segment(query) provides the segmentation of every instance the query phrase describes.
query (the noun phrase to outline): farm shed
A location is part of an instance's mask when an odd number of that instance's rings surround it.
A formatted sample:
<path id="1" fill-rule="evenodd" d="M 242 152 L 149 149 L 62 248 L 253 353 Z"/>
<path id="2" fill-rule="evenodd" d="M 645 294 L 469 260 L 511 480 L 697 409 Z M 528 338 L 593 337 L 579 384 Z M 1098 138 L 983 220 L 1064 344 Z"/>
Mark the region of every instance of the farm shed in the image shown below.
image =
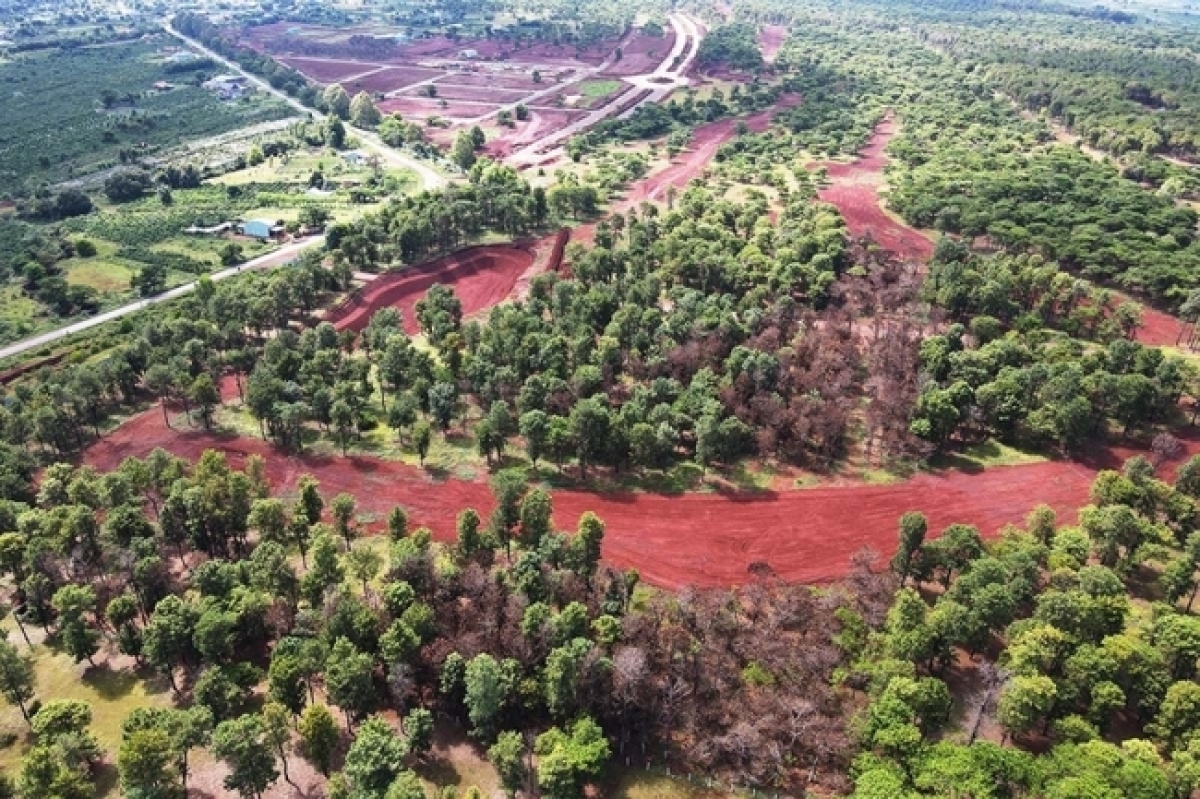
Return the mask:
<path id="1" fill-rule="evenodd" d="M 257 219 L 253 219 L 242 223 L 241 228 L 242 234 L 251 237 L 261 239 L 269 239 L 282 234 L 284 229 L 283 226 L 271 220 Z"/>

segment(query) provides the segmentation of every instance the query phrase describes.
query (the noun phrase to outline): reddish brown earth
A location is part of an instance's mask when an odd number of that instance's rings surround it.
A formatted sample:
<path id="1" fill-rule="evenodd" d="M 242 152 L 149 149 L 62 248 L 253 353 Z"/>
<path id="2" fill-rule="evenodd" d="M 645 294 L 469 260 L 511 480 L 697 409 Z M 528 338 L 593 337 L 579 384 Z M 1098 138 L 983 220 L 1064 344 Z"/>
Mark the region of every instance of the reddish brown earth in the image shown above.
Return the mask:
<path id="1" fill-rule="evenodd" d="M 622 57 L 600 74 L 607 76 L 624 76 L 651 74 L 661 63 L 664 57 L 671 52 L 675 39 L 674 27 L 667 26 L 663 36 L 659 37 L 647 35 L 639 31 L 622 47 Z"/>
<path id="2" fill-rule="evenodd" d="M 1073 522 L 1076 509 L 1087 503 L 1090 484 L 1098 468 L 1117 468 L 1127 452 L 1114 450 L 1089 463 L 1061 462 L 922 475 L 897 485 L 834 487 L 782 492 L 674 495 L 593 493 L 582 491 L 554 491 L 555 523 L 561 529 L 573 530 L 581 513 L 594 510 L 608 525 L 602 555 L 613 566 L 637 569 L 645 581 L 664 588 L 737 585 L 751 580 L 750 564 L 765 563 L 784 579 L 811 582 L 834 580 L 846 574 L 852 553 L 867 545 L 887 556 L 894 550 L 898 516 L 913 509 L 926 513 L 935 532 L 954 522 L 971 523 L 990 537 L 1007 524 L 1020 522 L 1035 505 L 1046 502 L 1057 510 L 1061 524 Z M 156 446 L 193 460 L 206 449 L 222 450 L 236 468 L 252 453 L 266 458 L 270 480 L 277 490 L 292 491 L 301 473 L 313 473 L 327 497 L 344 491 L 356 494 L 361 512 L 382 517 L 396 503 L 406 508 L 414 525 L 429 526 L 440 541 L 453 541 L 456 514 L 468 506 L 488 515 L 494 505 L 488 488 L 481 480 L 436 480 L 422 469 L 368 457 L 284 456 L 258 438 L 220 437 L 191 428 L 168 430 L 158 409 L 151 409 L 89 448 L 84 461 L 102 469 L 112 469 L 128 456 L 144 457 Z M 1200 451 L 1200 442 L 1193 437 L 1187 447 L 1190 452 Z"/>
<path id="3" fill-rule="evenodd" d="M 535 83 L 530 75 L 526 75 L 515 73 L 506 73 L 498 74 L 486 71 L 478 72 L 452 72 L 445 80 L 450 83 L 462 86 L 487 86 L 505 89 L 525 89 L 531 91 L 546 87 L 546 83 Z"/>
<path id="4" fill-rule="evenodd" d="M 759 37 L 759 44 L 764 60 L 768 62 L 774 61 L 787 35 L 787 28 L 779 25 L 766 25 L 761 31 Z"/>
<path id="5" fill-rule="evenodd" d="M 424 118 L 432 115 L 457 118 L 472 119 L 496 109 L 496 105 L 482 103 L 446 102 L 444 108 L 438 99 L 402 96 L 385 99 L 377 104 L 380 110 L 385 113 L 399 113 L 406 117 Z"/>
<path id="6" fill-rule="evenodd" d="M 1162 346 L 1185 346 L 1191 330 L 1185 329 L 1185 323 L 1179 319 L 1166 313 L 1143 305 L 1142 327 L 1137 330 L 1135 336 L 1136 340 L 1144 344 Z"/>
<path id="7" fill-rule="evenodd" d="M 348 84 L 343 84 L 347 91 L 356 92 L 360 90 L 372 93 L 385 93 L 399 90 L 417 83 L 444 75 L 442 71 L 417 67 L 390 67 L 379 72 L 354 80 Z"/>
<path id="8" fill-rule="evenodd" d="M 586 116 L 586 112 L 538 107 L 531 107 L 528 119 L 522 122 L 515 122 L 515 127 L 505 130 L 501 136 L 488 142 L 485 146 L 485 153 L 494 158 L 507 156 L 513 149 L 530 144 L 542 137 L 546 137 L 580 119 Z"/>
<path id="9" fill-rule="evenodd" d="M 736 133 L 739 119 L 723 119 L 697 128 L 693 131 L 688 150 L 665 169 L 632 186 L 627 193 L 626 203 L 636 203 L 646 200 L 659 199 L 668 187 L 682 188 L 701 175 L 710 163 L 721 145 L 730 140 Z M 797 95 L 787 95 L 780 99 L 776 106 L 742 120 L 751 132 L 762 133 L 767 129 L 774 114 L 778 111 L 798 105 L 802 99 Z"/>
<path id="10" fill-rule="evenodd" d="M 905 257 L 926 260 L 933 254 L 933 244 L 926 236 L 894 219 L 883 211 L 879 190 L 883 180 L 883 171 L 889 161 L 884 151 L 896 131 L 895 121 L 889 116 L 878 125 L 869 143 L 854 161 L 847 163 L 836 162 L 824 164 L 831 184 L 818 193 L 819 198 L 836 206 L 845 218 L 850 232 L 855 236 L 870 236 L 883 247 Z"/>
<path id="11" fill-rule="evenodd" d="M 526 91 L 483 86 L 463 86 L 445 82 L 440 82 L 436 84 L 437 90 L 437 99 L 445 99 L 452 102 L 459 101 L 479 102 L 501 104 L 517 102 L 530 94 Z M 419 96 L 420 89 L 405 91 L 404 96 Z M 447 81 L 453 81 L 455 77 L 450 77 Z"/>
<path id="12" fill-rule="evenodd" d="M 278 57 L 279 61 L 317 82 L 324 84 L 339 82 L 347 78 L 378 68 L 381 64 L 357 61 L 328 60 L 298 57 Z"/>
<path id="13" fill-rule="evenodd" d="M 418 331 L 414 304 L 436 283 L 452 286 L 462 304 L 464 316 L 469 316 L 492 307 L 508 297 L 520 277 L 535 261 L 529 244 L 474 247 L 376 279 L 340 306 L 330 311 L 327 317 L 338 329 L 362 330 L 376 310 L 386 307 L 400 308 L 406 332 L 412 334 Z"/>

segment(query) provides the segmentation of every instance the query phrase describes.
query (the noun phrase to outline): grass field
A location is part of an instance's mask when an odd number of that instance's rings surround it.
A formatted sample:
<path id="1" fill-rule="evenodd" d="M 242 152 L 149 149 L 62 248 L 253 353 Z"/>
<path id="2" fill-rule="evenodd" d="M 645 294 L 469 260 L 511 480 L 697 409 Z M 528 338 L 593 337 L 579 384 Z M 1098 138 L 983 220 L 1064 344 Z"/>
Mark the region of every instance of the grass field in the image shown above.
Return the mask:
<path id="1" fill-rule="evenodd" d="M 617 91 L 624 85 L 621 81 L 615 80 L 588 80 L 580 83 L 578 87 L 579 93 L 589 100 L 601 98 L 611 94 Z"/>
<path id="2" fill-rule="evenodd" d="M 110 670 L 105 664 L 92 668 L 86 663 L 74 664 L 69 656 L 36 642 L 41 630 L 32 629 L 29 634 L 35 641 L 33 652 L 36 678 L 36 698 L 44 702 L 50 699 L 75 699 L 87 702 L 92 707 L 93 719 L 90 729 L 103 749 L 115 754 L 121 739 L 121 726 L 125 718 L 135 707 L 164 706 L 170 703 L 170 689 L 153 677 L 148 681 L 133 673 L 126 662 L 120 669 Z M 0 709 L 0 733 L 18 736 L 14 744 L 0 750 L 0 771 L 13 775 L 22 754 L 28 749 L 27 728 L 17 709 L 6 705 Z M 110 792 L 115 784 L 115 769 L 105 768 L 98 777 L 97 795 L 102 796 Z M 24 651 L 26 645 L 8 622 L 4 629 L 10 640 Z"/>

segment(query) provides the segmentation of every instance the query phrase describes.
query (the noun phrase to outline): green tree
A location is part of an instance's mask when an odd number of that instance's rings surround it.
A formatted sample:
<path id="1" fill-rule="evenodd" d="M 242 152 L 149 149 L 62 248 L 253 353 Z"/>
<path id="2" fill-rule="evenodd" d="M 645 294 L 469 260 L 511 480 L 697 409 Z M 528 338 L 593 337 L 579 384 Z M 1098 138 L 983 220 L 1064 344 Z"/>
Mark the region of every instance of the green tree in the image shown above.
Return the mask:
<path id="1" fill-rule="evenodd" d="M 327 706 L 314 704 L 306 708 L 299 721 L 298 729 L 301 741 L 301 751 L 304 757 L 324 775 L 328 777 L 333 755 L 340 739 L 340 734 L 333 716 Z"/>
<path id="2" fill-rule="evenodd" d="M 404 761 L 409 751 L 405 741 L 400 737 L 386 720 L 374 715 L 362 724 L 346 756 L 344 772 L 359 796 L 382 796 L 401 773 L 405 771 Z"/>
<path id="3" fill-rule="evenodd" d="M 908 512 L 901 517 L 899 535 L 899 546 L 891 562 L 891 569 L 900 577 L 902 587 L 910 573 L 914 556 L 919 552 L 924 542 L 927 529 L 927 522 L 923 514 L 916 512 Z"/>
<path id="4" fill-rule="evenodd" d="M 329 112 L 340 119 L 349 119 L 351 112 L 351 100 L 345 89 L 340 84 L 333 84 L 324 91 L 322 98 Z"/>
<path id="5" fill-rule="evenodd" d="M 1001 695 L 998 706 L 998 718 L 1007 735 L 1012 735 L 1027 732 L 1040 722 L 1046 723 L 1057 699 L 1057 687 L 1051 678 L 1040 675 L 1015 677 Z"/>
<path id="6" fill-rule="evenodd" d="M 349 109 L 349 118 L 354 125 L 365 128 L 374 128 L 380 123 L 382 116 L 370 95 L 364 91 L 360 91 L 350 102 Z"/>
<path id="7" fill-rule="evenodd" d="M 374 664 L 370 655 L 358 651 L 350 641 L 340 637 L 331 648 L 325 674 L 325 684 L 330 701 L 344 711 L 349 726 L 352 718 L 363 716 L 374 704 L 376 699 L 373 681 Z"/>
<path id="8" fill-rule="evenodd" d="M 464 677 L 464 683 L 466 691 L 465 700 L 472 729 L 472 735 L 484 741 L 489 741 L 495 736 L 498 718 L 507 701 L 510 688 L 507 678 L 499 662 L 489 654 L 481 653 L 470 660 L 467 664 Z"/>
<path id="9" fill-rule="evenodd" d="M 495 768 L 503 786 L 510 799 L 526 786 L 528 778 L 528 768 L 526 762 L 526 748 L 523 736 L 518 732 L 506 731 L 499 734 L 495 743 L 487 750 L 488 757 Z"/>
<path id="10" fill-rule="evenodd" d="M 29 702 L 34 696 L 34 662 L 28 654 L 23 654 L 4 638 L 0 638 L 0 696 L 4 696 L 5 701 L 16 706 L 26 723 L 30 723 L 29 716 Z"/>
<path id="11" fill-rule="evenodd" d="M 276 756 L 267 739 L 265 727 L 261 715 L 252 714 L 221 722 L 214 730 L 211 747 L 214 755 L 226 763 L 230 771 L 224 782 L 225 788 L 247 799 L 259 799 L 265 790 L 279 778 L 279 772 L 276 766 Z"/>
<path id="12" fill-rule="evenodd" d="M 588 782 L 597 778 L 611 755 L 609 745 L 600 727 L 590 718 L 584 717 L 575 722 L 566 733 L 556 727 L 538 736 L 534 749 L 539 756 L 537 771 L 538 784 L 545 796 L 551 799 L 575 799 L 583 795 L 583 788 Z"/>
<path id="13" fill-rule="evenodd" d="M 133 799 L 172 799 L 177 795 L 179 778 L 174 769 L 175 757 L 170 738 L 163 729 L 147 729 L 137 731 L 124 737 L 118 751 L 117 762 L 122 794 Z"/>

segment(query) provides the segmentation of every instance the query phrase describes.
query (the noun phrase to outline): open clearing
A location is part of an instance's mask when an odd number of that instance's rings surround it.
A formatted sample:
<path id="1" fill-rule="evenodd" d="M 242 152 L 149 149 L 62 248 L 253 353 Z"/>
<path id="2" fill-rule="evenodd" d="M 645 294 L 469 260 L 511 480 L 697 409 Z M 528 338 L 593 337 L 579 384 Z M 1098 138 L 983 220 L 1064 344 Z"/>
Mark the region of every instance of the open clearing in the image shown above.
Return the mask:
<path id="1" fill-rule="evenodd" d="M 870 236 L 881 246 L 904 257 L 926 260 L 933 254 L 933 244 L 926 236 L 889 215 L 882 206 L 879 190 L 883 183 L 883 173 L 888 161 L 884 151 L 896 132 L 896 124 L 890 116 L 879 123 L 870 141 L 857 158 L 850 162 L 832 162 L 809 167 L 824 166 L 830 184 L 818 192 L 819 198 L 836 206 L 845 218 L 849 231 L 856 236 Z"/>

